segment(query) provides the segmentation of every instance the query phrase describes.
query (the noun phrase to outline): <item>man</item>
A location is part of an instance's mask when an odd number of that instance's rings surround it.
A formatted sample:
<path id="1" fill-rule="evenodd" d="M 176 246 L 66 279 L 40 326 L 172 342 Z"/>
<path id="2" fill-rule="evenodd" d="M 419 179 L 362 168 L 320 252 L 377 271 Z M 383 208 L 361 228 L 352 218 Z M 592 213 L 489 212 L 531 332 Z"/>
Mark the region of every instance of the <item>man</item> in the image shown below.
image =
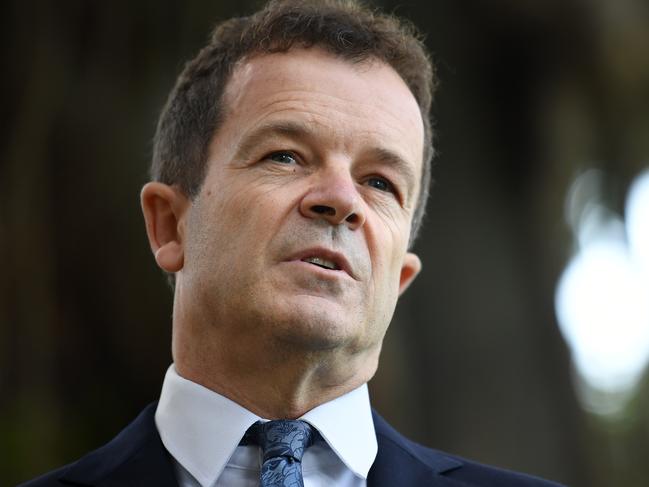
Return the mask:
<path id="1" fill-rule="evenodd" d="M 555 485 L 541 480 L 480 465 L 422 447 L 402 437 L 370 409 L 366 383 L 376 372 L 382 341 L 398 298 L 421 270 L 419 258 L 408 250 L 419 228 L 427 196 L 432 153 L 429 114 L 433 82 L 432 69 L 424 48 L 409 26 L 346 1 L 273 1 L 251 17 L 226 21 L 216 28 L 209 44 L 185 67 L 161 116 L 156 136 L 152 171 L 154 181 L 144 185 L 141 196 L 148 237 L 158 266 L 169 275 L 174 289 L 172 365 L 165 378 L 159 403 L 150 406 L 111 443 L 72 464 L 25 485 L 35 486 L 76 485 L 228 486 L 233 485 L 382 486 Z"/>

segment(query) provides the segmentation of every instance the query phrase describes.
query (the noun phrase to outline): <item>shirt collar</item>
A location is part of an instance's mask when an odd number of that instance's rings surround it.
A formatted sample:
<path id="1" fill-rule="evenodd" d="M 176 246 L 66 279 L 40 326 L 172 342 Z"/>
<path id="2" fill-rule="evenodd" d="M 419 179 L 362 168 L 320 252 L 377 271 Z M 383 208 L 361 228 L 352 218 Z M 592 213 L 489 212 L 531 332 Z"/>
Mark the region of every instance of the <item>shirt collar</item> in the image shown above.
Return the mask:
<path id="1" fill-rule="evenodd" d="M 378 449 L 372 416 L 367 385 L 363 385 L 333 400 L 323 404 L 306 413 L 302 418 L 316 428 L 331 448 L 337 455 L 354 474 L 365 479 L 375 459 Z"/>
<path id="2" fill-rule="evenodd" d="M 166 373 L 155 417 L 155 422 L 165 448 L 202 485 L 212 485 L 222 472 L 249 426 L 261 418 L 227 398 L 198 384 L 181 377 L 172 364 Z M 367 387 L 364 383 L 358 388 L 310 411 L 301 418 L 314 426 L 343 463 L 359 477 L 366 478 L 377 452 L 377 442 L 372 418 Z"/>

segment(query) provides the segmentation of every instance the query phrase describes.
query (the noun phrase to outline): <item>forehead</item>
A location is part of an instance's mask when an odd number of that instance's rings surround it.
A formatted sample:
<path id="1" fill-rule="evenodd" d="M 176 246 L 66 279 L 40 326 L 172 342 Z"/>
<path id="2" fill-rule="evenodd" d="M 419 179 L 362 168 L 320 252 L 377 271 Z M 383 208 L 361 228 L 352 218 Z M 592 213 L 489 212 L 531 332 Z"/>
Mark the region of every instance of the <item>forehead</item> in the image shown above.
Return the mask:
<path id="1" fill-rule="evenodd" d="M 319 48 L 295 48 L 285 53 L 260 54 L 242 61 L 235 68 L 224 93 L 225 119 L 222 129 L 240 134 L 252 128 L 286 117 L 308 124 L 332 137 L 339 147 L 349 153 L 359 149 L 364 144 L 381 144 L 386 149 L 398 152 L 405 160 L 410 161 L 420 170 L 422 162 L 424 130 L 418 104 L 403 80 L 390 66 L 377 60 L 370 60 L 357 64 L 338 58 Z"/>

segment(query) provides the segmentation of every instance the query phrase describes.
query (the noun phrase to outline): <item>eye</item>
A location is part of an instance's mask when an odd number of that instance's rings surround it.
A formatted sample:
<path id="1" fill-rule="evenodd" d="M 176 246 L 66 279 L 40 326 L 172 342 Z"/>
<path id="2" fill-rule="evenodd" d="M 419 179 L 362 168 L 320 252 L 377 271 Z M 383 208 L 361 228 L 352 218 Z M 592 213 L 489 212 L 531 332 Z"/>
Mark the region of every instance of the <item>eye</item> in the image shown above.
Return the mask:
<path id="1" fill-rule="evenodd" d="M 375 177 L 368 178 L 366 182 L 369 186 L 374 188 L 380 191 L 386 192 L 390 192 L 395 193 L 395 189 L 391 183 L 384 178 L 380 177 L 373 176 Z"/>
<path id="2" fill-rule="evenodd" d="M 276 152 L 269 154 L 266 158 L 278 163 L 283 164 L 297 164 L 297 160 L 295 156 L 289 152 Z"/>

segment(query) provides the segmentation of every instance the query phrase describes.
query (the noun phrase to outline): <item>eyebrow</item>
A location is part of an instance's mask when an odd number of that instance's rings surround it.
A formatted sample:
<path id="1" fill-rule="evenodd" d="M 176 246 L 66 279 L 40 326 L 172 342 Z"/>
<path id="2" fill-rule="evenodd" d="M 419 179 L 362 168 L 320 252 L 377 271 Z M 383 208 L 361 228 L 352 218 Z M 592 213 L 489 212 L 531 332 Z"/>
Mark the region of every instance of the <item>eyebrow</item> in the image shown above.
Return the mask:
<path id="1" fill-rule="evenodd" d="M 245 137 L 241 143 L 237 152 L 237 158 L 242 159 L 247 159 L 255 151 L 256 147 L 266 142 L 269 138 L 280 137 L 291 139 L 315 139 L 316 135 L 310 127 L 305 122 L 284 120 L 267 123 L 261 126 Z M 373 160 L 378 162 L 382 165 L 393 169 L 404 178 L 406 184 L 408 189 L 409 196 L 415 192 L 416 184 L 418 179 L 411 164 L 398 154 L 392 150 L 382 147 L 372 147 L 365 153 Z"/>
<path id="2" fill-rule="evenodd" d="M 264 143 L 270 138 L 282 137 L 292 139 L 301 139 L 309 137 L 313 137 L 313 133 L 305 123 L 293 121 L 278 121 L 265 124 L 256 129 L 244 138 L 237 151 L 237 159 L 248 159 L 258 146 Z"/>
<path id="3" fill-rule="evenodd" d="M 370 150 L 370 154 L 374 160 L 378 161 L 382 165 L 396 169 L 396 172 L 404 178 L 408 191 L 408 197 L 415 193 L 417 178 L 411 164 L 410 164 L 398 154 L 388 149 L 380 147 L 377 147 Z"/>

